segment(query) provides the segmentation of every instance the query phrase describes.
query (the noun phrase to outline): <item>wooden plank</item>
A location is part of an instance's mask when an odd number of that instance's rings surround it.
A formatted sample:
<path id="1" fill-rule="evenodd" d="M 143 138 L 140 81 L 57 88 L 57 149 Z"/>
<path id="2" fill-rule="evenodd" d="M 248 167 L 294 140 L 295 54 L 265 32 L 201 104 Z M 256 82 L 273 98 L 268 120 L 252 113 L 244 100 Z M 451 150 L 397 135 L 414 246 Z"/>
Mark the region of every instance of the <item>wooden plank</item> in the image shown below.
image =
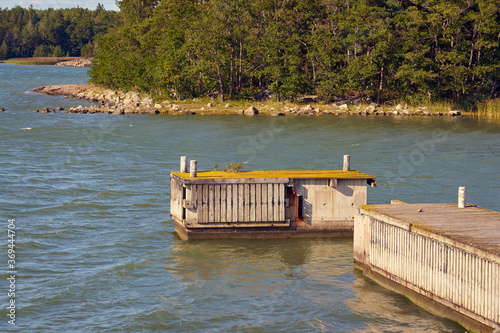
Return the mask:
<path id="1" fill-rule="evenodd" d="M 233 209 L 232 200 L 233 190 L 232 192 L 233 185 L 229 184 L 227 185 L 226 186 L 226 193 L 227 217 L 226 221 L 229 222 L 233 222 Z"/>
<path id="2" fill-rule="evenodd" d="M 256 184 L 255 187 L 256 196 L 255 197 L 255 220 L 258 221 L 262 221 L 262 184 Z"/>
<path id="3" fill-rule="evenodd" d="M 262 202 L 261 207 L 262 215 L 261 220 L 264 221 L 268 221 L 268 195 L 267 197 L 268 185 L 266 184 L 262 184 L 261 189 L 262 187 L 262 193 L 261 198 Z"/>
<path id="4" fill-rule="evenodd" d="M 242 184 L 238 184 L 237 187 L 238 191 L 237 196 L 238 214 L 237 218 L 237 222 L 244 222 L 244 185 Z"/>
<path id="5" fill-rule="evenodd" d="M 273 198 L 274 198 L 273 191 L 274 187 L 273 184 L 269 184 L 267 185 L 268 189 L 268 195 L 267 199 L 268 203 L 268 221 L 274 221 L 274 217 Z"/>
<path id="6" fill-rule="evenodd" d="M 203 223 L 207 221 L 208 212 L 206 199 L 208 196 L 208 186 L 206 185 L 198 185 L 197 188 L 197 192 L 198 202 L 200 206 L 198 209 L 198 223 Z"/>
<path id="7" fill-rule="evenodd" d="M 279 188 L 279 199 L 280 203 L 279 208 L 279 221 L 284 221 L 285 219 L 285 201 L 284 203 L 285 194 L 284 196 L 285 188 L 284 184 L 277 184 L 277 185 Z"/>
<path id="8" fill-rule="evenodd" d="M 277 184 L 273 184 L 273 220 L 275 221 L 279 221 L 279 207 L 280 203 L 279 196 L 279 185 Z"/>
<path id="9" fill-rule="evenodd" d="M 250 195 L 249 184 L 243 184 L 244 192 L 244 210 L 243 221 L 246 222 L 250 221 Z"/>
<path id="10" fill-rule="evenodd" d="M 221 202 L 220 207 L 220 221 L 223 222 L 227 222 L 227 185 L 223 184 L 225 185 L 220 185 L 220 198 Z"/>
<path id="11" fill-rule="evenodd" d="M 186 222 L 189 222 L 194 223 L 198 222 L 197 215 L 197 185 L 191 185 L 190 187 L 186 189 L 187 191 L 186 196 L 189 201 L 190 201 L 191 205 L 192 208 L 188 208 L 186 211 Z"/>
<path id="12" fill-rule="evenodd" d="M 215 209 L 214 190 L 214 185 L 210 184 L 212 185 L 208 185 L 208 222 L 213 223 L 211 222 L 215 222 L 215 215 L 214 213 Z"/>
<path id="13" fill-rule="evenodd" d="M 256 184 L 249 184 L 250 195 L 249 198 L 249 221 L 251 222 L 255 222 L 256 220 Z"/>
<path id="14" fill-rule="evenodd" d="M 233 223 L 238 221 L 238 212 L 239 208 L 238 197 L 238 185 L 231 184 L 233 185 L 230 185 L 232 189 L 231 202 L 232 206 L 232 210 L 233 214 L 232 215 L 232 219 L 231 219 Z"/>
<path id="15" fill-rule="evenodd" d="M 221 185 L 214 185 L 214 197 L 215 203 L 214 210 L 215 208 L 214 215 L 214 222 L 220 222 L 221 218 L 221 211 L 220 213 L 221 205 L 221 199 L 220 194 L 221 188 L 220 190 Z"/>
<path id="16" fill-rule="evenodd" d="M 220 223 L 200 224 L 196 224 L 190 227 L 190 229 L 216 228 L 220 228 L 222 230 L 229 228 L 237 227 L 242 229 L 245 228 L 258 227 L 256 228 L 267 227 L 286 227 L 290 226 L 290 222 L 284 221 L 282 222 L 268 222 L 264 223 L 260 222 L 238 222 L 229 224 L 225 223 Z"/>
<path id="17" fill-rule="evenodd" d="M 281 183 L 286 184 L 289 182 L 289 178 L 282 177 L 272 178 L 215 178 L 211 179 L 201 178 L 200 177 L 191 179 L 187 178 L 183 178 L 177 177 L 182 180 L 185 185 L 198 184 L 247 184 L 268 183 L 272 184 L 277 183 Z"/>

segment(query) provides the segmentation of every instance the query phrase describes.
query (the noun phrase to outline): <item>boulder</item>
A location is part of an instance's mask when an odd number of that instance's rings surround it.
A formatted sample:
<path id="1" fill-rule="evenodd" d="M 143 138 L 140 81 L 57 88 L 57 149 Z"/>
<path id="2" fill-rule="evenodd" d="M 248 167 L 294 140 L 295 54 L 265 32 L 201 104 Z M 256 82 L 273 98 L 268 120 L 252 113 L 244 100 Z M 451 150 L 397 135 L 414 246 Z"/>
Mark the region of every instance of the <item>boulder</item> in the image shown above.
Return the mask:
<path id="1" fill-rule="evenodd" d="M 209 102 L 206 106 L 209 107 L 213 107 L 213 104 Z"/>
<path id="2" fill-rule="evenodd" d="M 149 106 L 153 104 L 153 100 L 149 97 L 145 97 L 147 98 L 143 98 L 141 101 L 141 104 L 145 106 Z"/>
<path id="3" fill-rule="evenodd" d="M 157 109 L 162 108 L 162 105 L 160 104 L 155 104 L 154 107 L 155 108 Z"/>
<path id="4" fill-rule="evenodd" d="M 340 110 L 348 110 L 349 108 L 347 104 L 343 104 L 338 107 Z"/>
<path id="5" fill-rule="evenodd" d="M 401 111 L 403 108 L 404 107 L 400 104 L 398 104 L 395 108 L 396 111 Z"/>
<path id="6" fill-rule="evenodd" d="M 0 112 L 6 111 L 5 110 L 5 108 L 0 108 Z"/>
<path id="7" fill-rule="evenodd" d="M 193 115 L 197 114 L 193 111 L 189 110 L 184 110 L 179 112 L 182 114 L 187 115 Z"/>
<path id="8" fill-rule="evenodd" d="M 271 116 L 285 116 L 285 113 L 277 112 L 273 112 L 272 111 Z"/>
<path id="9" fill-rule="evenodd" d="M 371 104 L 365 108 L 365 112 L 368 114 L 374 113 L 376 109 L 376 106 Z"/>
<path id="10" fill-rule="evenodd" d="M 159 114 L 160 112 L 159 110 L 152 108 L 148 108 L 141 110 L 141 113 L 146 114 Z"/>
<path id="11" fill-rule="evenodd" d="M 247 115 L 257 115 L 259 113 L 258 109 L 254 106 L 252 106 L 250 107 L 244 111 L 244 114 Z"/>
<path id="12" fill-rule="evenodd" d="M 459 110 L 451 110 L 453 111 L 449 111 L 448 114 L 450 116 L 461 116 L 461 111 Z"/>
<path id="13" fill-rule="evenodd" d="M 141 99 L 138 94 L 134 94 L 131 96 L 131 100 L 136 103 L 140 103 L 141 101 Z"/>
<path id="14" fill-rule="evenodd" d="M 179 105 L 174 105 L 176 104 L 172 105 L 171 109 L 174 111 L 180 111 L 180 109 L 181 109 Z"/>
<path id="15" fill-rule="evenodd" d="M 123 101 L 123 105 L 127 106 L 132 104 L 133 102 L 133 100 L 129 97 L 125 97 L 125 99 Z"/>
<path id="16" fill-rule="evenodd" d="M 116 109 L 111 113 L 114 115 L 123 115 L 124 113 L 124 109 L 122 108 L 118 109 Z"/>

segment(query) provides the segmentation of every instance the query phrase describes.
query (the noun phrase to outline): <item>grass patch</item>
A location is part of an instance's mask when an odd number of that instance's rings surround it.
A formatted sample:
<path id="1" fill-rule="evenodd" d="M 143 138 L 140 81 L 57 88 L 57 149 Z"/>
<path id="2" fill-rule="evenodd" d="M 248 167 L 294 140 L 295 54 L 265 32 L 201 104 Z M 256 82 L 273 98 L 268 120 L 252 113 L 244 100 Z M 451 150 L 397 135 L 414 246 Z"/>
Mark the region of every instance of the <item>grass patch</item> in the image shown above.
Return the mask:
<path id="1" fill-rule="evenodd" d="M 9 64 L 22 65 L 54 65 L 60 62 L 68 61 L 73 60 L 80 59 L 80 57 L 32 57 L 30 58 L 14 58 L 8 59 L 2 62 Z"/>
<path id="2" fill-rule="evenodd" d="M 494 99 L 492 100 L 484 101 L 480 103 L 479 102 L 477 114 L 479 117 L 496 118 L 500 118 L 500 99 Z"/>

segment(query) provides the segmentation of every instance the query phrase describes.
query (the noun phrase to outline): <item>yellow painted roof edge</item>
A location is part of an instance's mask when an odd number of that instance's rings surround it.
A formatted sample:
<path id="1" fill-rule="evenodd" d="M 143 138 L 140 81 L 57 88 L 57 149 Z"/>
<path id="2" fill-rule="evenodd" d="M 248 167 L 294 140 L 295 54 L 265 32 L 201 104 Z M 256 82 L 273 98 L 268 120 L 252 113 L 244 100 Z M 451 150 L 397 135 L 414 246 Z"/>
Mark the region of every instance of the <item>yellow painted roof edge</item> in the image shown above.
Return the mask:
<path id="1" fill-rule="evenodd" d="M 198 171 L 196 179 L 223 179 L 246 178 L 282 178 L 305 179 L 313 178 L 318 179 L 375 179 L 375 177 L 355 170 L 348 171 L 338 170 L 258 170 L 254 171 L 241 171 L 237 172 L 219 171 Z M 178 171 L 172 171 L 171 173 L 183 178 L 188 179 L 190 178 L 190 173 L 182 173 Z"/>

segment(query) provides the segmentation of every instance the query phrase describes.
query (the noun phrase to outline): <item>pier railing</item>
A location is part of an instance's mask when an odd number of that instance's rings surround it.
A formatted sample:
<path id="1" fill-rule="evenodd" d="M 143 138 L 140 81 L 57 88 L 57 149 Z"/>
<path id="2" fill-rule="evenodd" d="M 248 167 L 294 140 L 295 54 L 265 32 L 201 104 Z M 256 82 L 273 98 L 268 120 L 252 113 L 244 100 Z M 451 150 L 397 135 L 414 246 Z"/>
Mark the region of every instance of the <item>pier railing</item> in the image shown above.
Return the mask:
<path id="1" fill-rule="evenodd" d="M 483 208 L 471 206 L 464 209 L 451 204 L 426 204 L 422 205 L 379 205 L 363 206 L 360 215 L 356 216 L 354 226 L 354 259 L 369 276 L 381 276 L 417 294 L 431 299 L 475 321 L 492 328 L 500 326 L 500 258 L 495 241 L 498 225 L 498 214 Z"/>
<path id="2" fill-rule="evenodd" d="M 371 218 L 369 223 L 370 243 L 370 251 L 369 262 L 373 270 L 382 274 L 392 276 L 394 280 L 424 294 L 433 299 L 438 298 L 444 303 L 456 310 L 473 313 L 493 322 L 500 322 L 500 269 L 500 264 L 489 259 L 455 246 Z"/>

